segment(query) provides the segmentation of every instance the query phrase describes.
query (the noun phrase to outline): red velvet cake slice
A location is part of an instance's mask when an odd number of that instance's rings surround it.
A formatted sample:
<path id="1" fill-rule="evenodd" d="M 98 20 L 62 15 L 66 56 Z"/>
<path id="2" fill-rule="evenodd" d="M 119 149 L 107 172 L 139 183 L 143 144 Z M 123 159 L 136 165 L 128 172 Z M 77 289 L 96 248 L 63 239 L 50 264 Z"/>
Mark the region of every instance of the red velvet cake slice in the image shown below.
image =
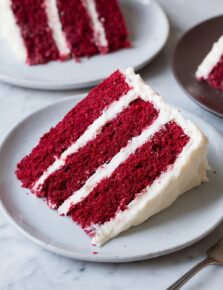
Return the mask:
<path id="1" fill-rule="evenodd" d="M 77 59 L 81 57 L 88 57 L 100 53 L 105 53 L 129 47 L 128 35 L 124 19 L 119 7 L 117 0 L 103 1 L 105 0 L 41 0 L 37 1 L 33 0 L 28 1 L 22 0 L 0 0 L 0 33 L 9 43 L 14 50 L 18 57 L 24 59 L 29 65 L 42 64 L 54 60 L 65 60 L 72 56 Z"/>
<path id="2" fill-rule="evenodd" d="M 196 78 L 200 81 L 205 81 L 211 86 L 216 89 L 223 91 L 223 36 L 221 36 L 218 40 L 218 41 L 214 43 L 212 48 L 198 67 L 196 73 Z"/>
<path id="3" fill-rule="evenodd" d="M 151 216 L 172 204 L 179 195 L 207 180 L 206 176 L 207 164 L 207 139 L 195 125 L 181 116 L 177 110 L 166 105 L 162 98 L 143 82 L 139 76 L 131 68 L 124 71 L 118 70 L 96 87 L 79 103 L 53 128 L 41 138 L 39 144 L 18 164 L 16 172 L 18 179 L 37 196 L 46 198 L 50 207 L 54 209 L 58 208 L 59 214 L 71 216 L 74 222 L 81 226 L 92 239 L 92 243 L 98 246 L 125 230 L 144 221 Z"/>

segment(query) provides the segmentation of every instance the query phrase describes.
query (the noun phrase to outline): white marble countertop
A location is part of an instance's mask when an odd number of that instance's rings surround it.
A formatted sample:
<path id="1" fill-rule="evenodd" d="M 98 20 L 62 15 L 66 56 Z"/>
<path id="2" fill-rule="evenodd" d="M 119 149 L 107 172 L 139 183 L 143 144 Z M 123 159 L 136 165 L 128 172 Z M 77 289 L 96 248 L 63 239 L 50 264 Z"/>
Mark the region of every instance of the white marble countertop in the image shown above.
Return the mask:
<path id="1" fill-rule="evenodd" d="M 197 244 L 179 252 L 159 258 L 142 262 L 123 264 L 102 264 L 81 262 L 68 259 L 50 253 L 33 244 L 10 226 L 0 213 L 0 290 L 29 290 L 34 289 L 43 290 L 72 289 L 122 290 L 126 289 L 131 290 L 135 289 L 140 290 L 148 289 L 153 290 L 164 290 L 173 282 L 186 271 L 204 258 L 206 249 L 220 238 L 223 233 L 223 224 L 217 228 L 214 232 Z M 194 1 L 176 0 L 158 0 L 168 15 L 171 26 L 170 36 L 167 46 L 155 60 L 141 71 L 143 78 L 157 91 L 170 102 L 192 112 L 206 120 L 223 134 L 223 120 L 203 110 L 189 99 L 175 81 L 170 68 L 170 58 L 176 42 L 184 31 L 203 20 L 223 13 L 223 5 L 222 0 L 198 0 Z M 76 91 L 56 92 L 36 91 L 14 87 L 0 83 L 0 142 L 13 126 L 20 120 L 35 110 L 64 97 L 84 91 Z M 223 267 L 212 266 L 203 271 L 184 287 L 185 290 L 199 289 L 206 290 L 218 290 L 223 289 Z"/>

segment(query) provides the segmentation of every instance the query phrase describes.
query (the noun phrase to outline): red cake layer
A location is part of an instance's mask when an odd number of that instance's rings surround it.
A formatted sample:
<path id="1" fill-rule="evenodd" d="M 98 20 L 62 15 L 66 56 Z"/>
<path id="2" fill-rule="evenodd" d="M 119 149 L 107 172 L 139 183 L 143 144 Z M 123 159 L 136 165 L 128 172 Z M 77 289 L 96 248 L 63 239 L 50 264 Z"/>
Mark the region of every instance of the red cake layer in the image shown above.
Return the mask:
<path id="1" fill-rule="evenodd" d="M 66 165 L 48 177 L 42 189 L 41 195 L 47 197 L 49 206 L 53 208 L 56 208 L 73 193 L 84 185 L 86 181 L 96 170 L 100 166 L 110 161 L 115 154 L 119 153 L 120 149 L 126 146 L 128 141 L 141 133 L 143 129 L 152 123 L 157 117 L 158 113 L 153 105 L 140 99 L 137 99 L 114 119 L 108 122 L 102 129 L 99 135 L 94 139 L 89 142 L 77 152 L 69 156 L 66 160 Z"/>
<path id="2" fill-rule="evenodd" d="M 38 0 L 40 1 L 32 0 L 11 0 L 11 6 L 16 19 L 18 25 L 19 25 L 22 37 L 27 50 L 27 63 L 32 65 L 37 64 L 42 64 L 50 61 L 59 59 L 60 56 L 52 36 L 52 33 L 47 21 L 47 16 L 45 12 L 44 5 L 44 0 Z"/>
<path id="3" fill-rule="evenodd" d="M 138 194 L 142 194 L 144 189 L 151 184 L 174 163 L 177 157 L 189 140 L 189 138 L 175 122 L 170 122 L 158 132 L 156 132 L 150 140 L 142 146 L 114 171 L 110 177 L 102 180 L 84 200 L 73 207 L 71 212 L 72 218 L 77 223 L 90 234 L 89 229 L 90 226 L 96 224 L 102 224 L 114 218 L 117 212 L 126 210 L 129 203 L 135 199 Z"/>
<path id="4" fill-rule="evenodd" d="M 110 0 L 108 6 L 108 1 L 106 0 L 96 0 L 96 5 L 98 14 L 100 19 L 104 26 L 106 34 L 106 38 L 108 42 L 109 50 L 109 51 L 113 51 L 117 50 L 121 48 L 125 48 L 130 47 L 130 43 L 128 39 L 128 34 L 124 18 L 119 7 L 118 2 L 117 0 Z"/>
<path id="5" fill-rule="evenodd" d="M 59 123 L 41 138 L 39 143 L 28 156 L 24 157 L 17 166 L 16 175 L 22 181 L 23 187 L 31 188 L 33 184 L 54 161 L 55 157 L 59 157 L 63 151 L 64 151 L 83 134 L 89 125 L 102 114 L 102 111 L 110 105 L 113 101 L 117 100 L 122 96 L 127 93 L 130 89 L 129 85 L 125 82 L 125 76 L 118 71 L 116 71 L 108 78 L 96 87 L 92 89 L 86 98 L 79 103 L 65 116 L 63 120 Z"/>
<path id="6" fill-rule="evenodd" d="M 77 58 L 85 56 L 91 56 L 98 53 L 98 50 L 94 43 L 94 34 L 91 25 L 91 21 L 89 17 L 85 8 L 80 0 L 57 0 L 57 4 L 62 25 L 63 30 L 66 36 L 66 38 L 71 49 L 73 55 Z"/>
<path id="7" fill-rule="evenodd" d="M 214 67 L 212 71 L 209 75 L 207 81 L 213 88 L 218 89 L 223 91 L 223 54 L 220 60 L 216 66 Z"/>

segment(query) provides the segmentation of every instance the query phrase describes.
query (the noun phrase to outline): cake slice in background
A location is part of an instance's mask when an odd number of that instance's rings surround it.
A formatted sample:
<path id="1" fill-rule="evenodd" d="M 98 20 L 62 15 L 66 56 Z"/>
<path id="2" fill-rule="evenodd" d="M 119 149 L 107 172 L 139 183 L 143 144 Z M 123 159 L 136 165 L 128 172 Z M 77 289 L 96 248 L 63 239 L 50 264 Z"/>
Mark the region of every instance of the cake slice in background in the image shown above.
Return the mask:
<path id="1" fill-rule="evenodd" d="M 202 62 L 198 67 L 196 73 L 196 78 L 200 81 L 205 81 L 211 86 L 216 89 L 223 91 L 223 36 L 221 36 L 213 45 L 210 51 L 206 56 Z"/>
<path id="2" fill-rule="evenodd" d="M 135 74 L 131 67 L 125 71 L 118 70 L 97 86 L 80 102 L 53 128 L 41 138 L 39 144 L 33 149 L 31 153 L 22 159 L 17 166 L 16 174 L 23 186 L 30 189 L 36 196 L 45 198 L 50 208 L 58 210 L 60 215 L 69 215 L 92 239 L 92 243 L 99 246 L 128 228 L 139 224 L 172 204 L 180 195 L 207 180 L 206 173 L 208 166 L 207 157 L 208 141 L 202 132 L 190 121 L 183 118 L 178 110 L 167 105 L 159 95 L 143 82 L 139 75 Z"/>
<path id="3" fill-rule="evenodd" d="M 129 47 L 128 35 L 124 19 L 118 4 L 117 0 L 108 1 L 102 0 L 37 0 L 0 0 L 0 33 L 14 51 L 18 58 L 31 65 L 42 64 L 55 60 L 64 60 L 73 57 L 78 60 L 81 57 L 89 57 L 101 53 L 106 53 Z"/>

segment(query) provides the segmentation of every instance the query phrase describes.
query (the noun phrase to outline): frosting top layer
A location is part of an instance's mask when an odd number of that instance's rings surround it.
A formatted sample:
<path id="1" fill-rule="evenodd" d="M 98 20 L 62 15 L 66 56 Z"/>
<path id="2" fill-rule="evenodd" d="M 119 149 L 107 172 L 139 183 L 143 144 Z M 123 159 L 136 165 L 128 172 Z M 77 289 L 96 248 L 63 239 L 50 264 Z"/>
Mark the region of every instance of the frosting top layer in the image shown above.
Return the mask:
<path id="1" fill-rule="evenodd" d="M 196 77 L 199 79 L 204 78 L 202 79 L 207 79 L 209 75 L 213 69 L 217 64 L 221 58 L 223 54 L 223 35 L 213 44 L 212 48 L 206 56 L 202 62 L 198 67 L 196 73 Z"/>

